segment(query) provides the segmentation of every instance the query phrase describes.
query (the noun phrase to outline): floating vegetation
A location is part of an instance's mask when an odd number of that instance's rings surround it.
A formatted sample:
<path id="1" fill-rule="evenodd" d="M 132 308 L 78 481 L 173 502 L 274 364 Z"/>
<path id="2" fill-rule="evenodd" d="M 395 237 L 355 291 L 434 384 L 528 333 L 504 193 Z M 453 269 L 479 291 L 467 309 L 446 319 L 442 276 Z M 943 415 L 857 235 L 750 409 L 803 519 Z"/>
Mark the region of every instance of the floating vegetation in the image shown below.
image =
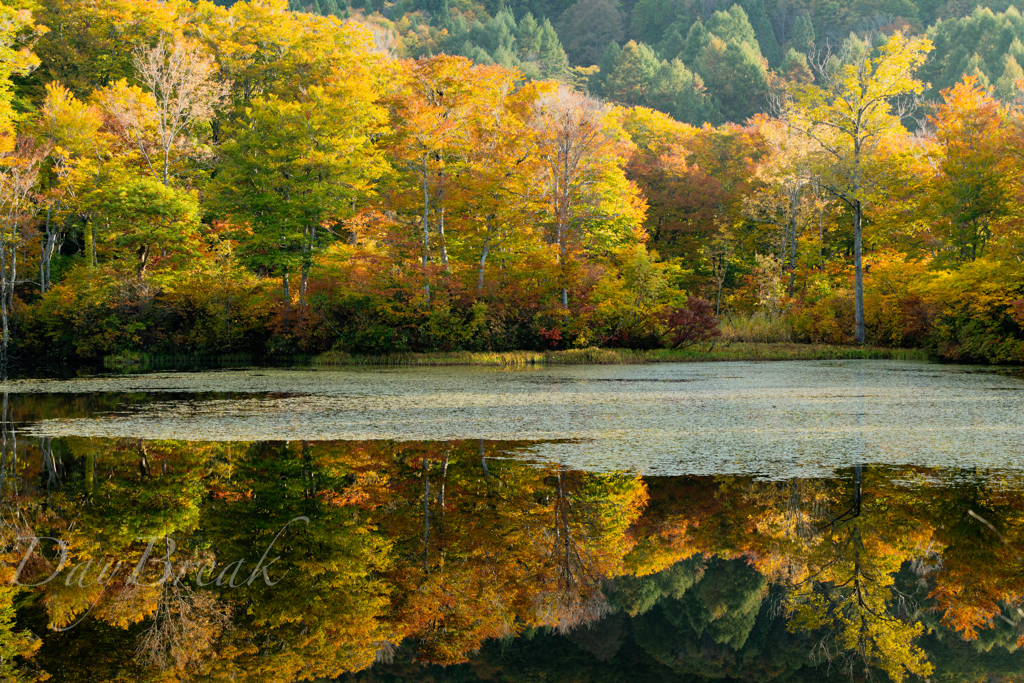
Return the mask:
<path id="1" fill-rule="evenodd" d="M 8 382 L 9 392 L 76 396 L 83 407 L 116 393 L 146 395 L 148 400 L 65 413 L 36 411 L 53 419 L 36 420 L 19 430 L 26 435 L 159 439 L 187 438 L 205 441 L 305 440 L 522 440 L 538 442 L 535 457 L 593 471 L 630 471 L 665 474 L 748 474 L 760 476 L 813 476 L 860 463 L 1020 467 L 1020 443 L 1024 442 L 1024 392 L 1019 378 L 977 368 L 902 361 L 867 361 L 855 359 L 805 362 L 653 363 L 642 365 L 573 365 L 482 367 L 351 366 L 154 373 L 54 381 Z"/>

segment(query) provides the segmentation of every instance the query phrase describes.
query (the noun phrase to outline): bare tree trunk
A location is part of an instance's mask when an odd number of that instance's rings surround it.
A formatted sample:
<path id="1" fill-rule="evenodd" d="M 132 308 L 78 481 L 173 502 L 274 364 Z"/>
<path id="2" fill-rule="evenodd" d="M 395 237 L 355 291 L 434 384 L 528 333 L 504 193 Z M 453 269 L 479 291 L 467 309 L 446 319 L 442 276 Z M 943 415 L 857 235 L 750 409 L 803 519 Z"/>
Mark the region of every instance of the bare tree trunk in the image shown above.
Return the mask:
<path id="1" fill-rule="evenodd" d="M 440 212 L 440 217 L 438 225 L 438 232 L 440 240 L 441 254 L 441 262 L 444 269 L 447 270 L 449 266 L 446 244 L 446 239 L 444 229 L 444 209 L 442 205 Z"/>
<path id="2" fill-rule="evenodd" d="M 488 229 L 481 255 L 480 261 L 478 281 L 478 294 L 482 293 L 484 283 L 486 263 L 490 247 L 490 227 L 488 224 Z"/>
<path id="3" fill-rule="evenodd" d="M 300 308 L 305 305 L 305 292 L 308 274 L 307 266 L 309 254 L 309 228 L 304 226 L 303 231 L 302 256 L 302 264 L 300 272 L 300 280 L 299 303 Z"/>
<path id="4" fill-rule="evenodd" d="M 726 277 L 728 265 L 728 259 L 724 259 L 723 271 L 721 276 L 718 280 L 718 288 L 716 300 L 716 317 L 718 317 L 720 313 L 721 295 L 725 277 Z"/>
<path id="5" fill-rule="evenodd" d="M 17 275 L 16 227 L 9 225 L 0 237 L 0 320 L 2 320 L 2 333 L 0 333 L 0 381 L 6 381 L 9 376 L 9 352 L 11 336 L 11 318 L 13 314 L 13 297 Z"/>
<path id="6" fill-rule="evenodd" d="M 789 283 L 787 293 L 791 297 L 793 294 L 795 283 L 795 272 L 797 248 L 797 230 L 798 228 L 796 219 L 795 208 L 791 215 L 791 219 L 789 223 L 789 231 L 790 229 L 789 241 L 788 266 L 790 273 Z"/>
<path id="7" fill-rule="evenodd" d="M 429 179 L 427 167 L 427 156 L 425 153 L 423 157 L 422 181 L 422 185 L 424 200 L 424 205 L 422 218 L 423 238 L 422 266 L 426 269 L 429 262 L 429 211 L 430 207 L 429 186 Z M 426 299 L 428 306 L 431 300 L 431 294 L 429 276 L 425 274 L 426 281 L 425 285 Z"/>
<path id="8" fill-rule="evenodd" d="M 87 219 L 84 231 L 85 246 L 84 249 L 86 258 L 90 268 L 95 268 L 97 264 L 96 238 L 94 224 L 92 220 Z"/>
<path id="9" fill-rule="evenodd" d="M 853 204 L 854 216 L 854 244 L 855 288 L 855 318 L 856 322 L 855 341 L 861 345 L 865 342 L 865 323 L 863 293 L 862 248 L 862 208 L 860 200 L 854 200 Z"/>
<path id="10" fill-rule="evenodd" d="M 7 293 L 8 289 L 13 289 L 13 281 L 8 264 L 9 239 L 5 232 L 0 239 L 0 320 L 2 320 L 2 330 L 0 340 L 0 381 L 6 381 L 8 377 L 8 355 L 10 339 L 9 322 L 9 312 Z"/>
<path id="11" fill-rule="evenodd" d="M 312 253 L 315 245 L 316 237 L 316 226 L 312 225 L 305 229 L 303 249 L 303 261 L 300 285 L 299 302 L 300 306 L 306 306 L 306 294 L 308 287 L 309 275 L 312 264 Z"/>
<path id="12" fill-rule="evenodd" d="M 283 283 L 283 289 L 285 312 L 285 318 L 287 321 L 290 317 L 290 299 L 289 278 L 289 274 L 285 272 L 282 279 Z"/>
<path id="13" fill-rule="evenodd" d="M 40 276 L 40 294 L 45 295 L 47 287 L 48 255 L 53 243 L 51 232 L 51 224 L 52 206 L 47 208 L 47 214 L 43 239 L 41 241 L 41 248 L 39 268 Z"/>

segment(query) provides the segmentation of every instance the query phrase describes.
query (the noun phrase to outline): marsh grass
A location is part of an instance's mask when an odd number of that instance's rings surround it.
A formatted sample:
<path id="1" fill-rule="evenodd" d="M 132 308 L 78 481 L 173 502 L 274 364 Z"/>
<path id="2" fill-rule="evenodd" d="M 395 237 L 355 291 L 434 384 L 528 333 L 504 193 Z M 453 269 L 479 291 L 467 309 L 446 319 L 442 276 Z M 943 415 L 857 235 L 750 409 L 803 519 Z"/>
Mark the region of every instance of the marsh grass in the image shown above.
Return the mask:
<path id="1" fill-rule="evenodd" d="M 520 367 L 557 365 L 639 364 L 665 362 L 806 360 L 861 359 L 928 360 L 928 354 L 924 350 L 786 343 L 718 343 L 704 344 L 680 350 L 661 349 L 646 351 L 592 348 L 560 351 L 533 352 L 529 351 L 500 352 L 401 353 L 372 356 L 351 355 L 343 352 L 332 351 L 313 358 L 312 365 L 321 367 L 342 366 L 453 366 L 468 365 L 498 367 Z"/>
<path id="2" fill-rule="evenodd" d="M 375 356 L 355 355 L 333 351 L 316 356 L 313 360 L 313 366 L 369 365 L 392 366 L 452 366 L 469 365 L 499 367 L 522 367 L 544 365 L 640 364 L 649 362 L 646 352 L 623 349 L 592 348 L 557 351 L 464 352 L 406 353 L 397 353 Z"/>
<path id="3" fill-rule="evenodd" d="M 758 361 L 871 359 L 925 361 L 929 360 L 928 352 L 921 349 L 906 349 L 863 346 L 842 346 L 819 344 L 777 343 L 719 343 L 712 346 L 704 345 L 676 351 L 658 350 L 648 352 L 651 362 Z"/>
<path id="4" fill-rule="evenodd" d="M 338 351 L 331 351 L 312 358 L 298 357 L 287 359 L 286 365 L 311 365 L 315 367 L 369 366 L 411 367 L 416 366 L 474 366 L 508 368 L 519 368 L 562 365 L 630 365 L 667 362 L 750 361 L 861 359 L 929 360 L 928 353 L 922 350 L 793 343 L 789 342 L 757 343 L 719 339 L 714 343 L 705 343 L 679 350 L 663 349 L 644 351 L 621 349 L 592 348 L 551 351 L 396 353 L 377 355 L 354 355 Z M 139 351 L 104 357 L 104 368 L 123 373 L 146 372 L 177 369 L 236 368 L 267 364 L 265 360 L 245 354 L 216 356 L 198 355 L 151 355 Z"/>
<path id="5" fill-rule="evenodd" d="M 720 319 L 719 328 L 722 335 L 718 338 L 721 342 L 769 344 L 774 343 L 789 343 L 793 341 L 793 331 L 788 319 L 780 316 L 775 316 L 762 312 L 758 312 L 748 316 L 736 315 L 723 315 Z"/>

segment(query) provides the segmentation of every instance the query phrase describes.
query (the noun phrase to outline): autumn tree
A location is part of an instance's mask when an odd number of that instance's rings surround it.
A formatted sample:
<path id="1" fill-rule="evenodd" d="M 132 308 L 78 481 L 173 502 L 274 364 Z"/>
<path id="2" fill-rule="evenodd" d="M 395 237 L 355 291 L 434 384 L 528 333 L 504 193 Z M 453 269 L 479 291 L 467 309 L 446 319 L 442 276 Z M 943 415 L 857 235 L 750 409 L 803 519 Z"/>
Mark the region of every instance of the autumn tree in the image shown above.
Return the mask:
<path id="1" fill-rule="evenodd" d="M 315 252 L 334 235 L 339 221 L 353 213 L 355 204 L 372 192 L 375 183 L 387 167 L 373 139 L 384 131 L 384 110 L 376 103 L 377 95 L 372 82 L 354 77 L 363 66 L 355 64 L 350 78 L 340 78 L 333 88 L 314 86 L 294 102 L 271 96 L 252 101 L 247 121 L 239 121 L 230 133 L 232 139 L 223 146 L 224 161 L 213 188 L 219 207 L 242 232 L 250 234 L 241 253 L 251 267 L 282 278 L 286 311 L 290 303 L 290 275 L 297 270 L 302 274 L 298 300 L 304 304 L 309 273 Z"/>
<path id="2" fill-rule="evenodd" d="M 15 124 L 18 118 L 13 106 L 12 75 L 28 75 L 40 62 L 25 43 L 25 37 L 33 35 L 38 30 L 33 24 L 30 10 L 6 5 L 0 8 L 3 21 L 0 30 L 0 325 L 0 380 L 7 381 L 9 365 L 8 353 L 11 339 L 10 318 L 13 313 L 15 287 L 19 280 L 18 258 L 25 245 L 25 224 L 31 214 L 31 193 L 37 177 L 40 164 L 49 150 L 26 139 L 16 145 Z"/>
<path id="3" fill-rule="evenodd" d="M 555 247 L 562 274 L 561 301 L 563 308 L 568 308 L 568 268 L 575 254 L 585 249 L 594 249 L 636 239 L 645 206 L 634 185 L 626 180 L 617 151 L 625 138 L 614 113 L 594 99 L 560 87 L 555 92 L 543 95 L 536 100 L 533 122 L 537 143 L 537 151 L 545 166 L 542 182 L 544 197 L 550 208 L 549 243 Z"/>
<path id="4" fill-rule="evenodd" d="M 103 124 L 102 116 L 97 107 L 81 102 L 67 89 L 58 83 L 51 83 L 46 86 L 43 104 L 39 115 L 33 126 L 34 132 L 52 148 L 48 163 L 43 166 L 40 184 L 43 195 L 42 202 L 46 210 L 40 241 L 39 278 L 40 293 L 45 295 L 51 286 L 52 278 L 51 264 L 54 256 L 60 249 L 66 235 L 74 224 L 77 212 L 81 207 L 83 177 L 90 173 L 85 169 L 97 167 L 96 156 L 101 156 L 105 146 L 100 131 Z M 91 263 L 94 250 L 91 238 L 86 246 Z"/>
<path id="5" fill-rule="evenodd" d="M 229 84 L 215 81 L 213 77 L 216 71 L 215 62 L 198 43 L 180 38 L 170 45 L 162 39 L 155 47 L 136 50 L 133 61 L 137 80 L 142 83 L 152 96 L 155 106 L 155 146 L 159 155 L 160 169 L 154 169 L 153 161 L 138 132 L 134 133 L 139 149 L 151 170 L 160 177 L 164 185 L 169 185 L 172 152 L 183 145 L 183 140 L 200 124 L 211 120 L 227 95 Z M 115 108 L 112 112 L 126 128 L 132 125 L 131 120 L 120 120 L 122 110 Z"/>
<path id="6" fill-rule="evenodd" d="M 855 281 L 855 340 L 862 344 L 865 339 L 862 250 L 863 250 L 863 208 L 878 196 L 883 173 L 875 162 L 878 151 L 888 137 L 906 133 L 901 120 L 911 111 L 913 102 L 905 97 L 921 93 L 925 85 L 914 77 L 915 69 L 923 63 L 932 43 L 925 38 L 908 38 L 896 31 L 877 51 L 869 44 L 851 37 L 840 52 L 817 64 L 818 84 L 794 85 L 784 108 L 785 116 L 793 127 L 816 141 L 821 147 L 820 171 L 823 186 L 849 206 L 852 216 Z"/>
<path id="7" fill-rule="evenodd" d="M 813 165 L 814 155 L 820 150 L 814 140 L 795 131 L 784 121 L 771 120 L 760 125 L 760 133 L 770 151 L 766 159 L 758 166 L 756 177 L 763 183 L 763 187 L 743 198 L 744 213 L 755 222 L 774 227 L 778 233 L 772 241 L 771 249 L 780 255 L 790 273 L 788 289 L 791 295 L 794 288 L 795 272 L 802 233 L 816 218 L 820 218 L 826 209 L 825 203 Z"/>
<path id="8" fill-rule="evenodd" d="M 9 369 L 9 349 L 11 341 L 11 318 L 13 314 L 15 289 L 21 278 L 19 274 L 19 257 L 23 251 L 27 237 L 25 227 L 35 209 L 31 193 L 37 180 L 40 164 L 48 152 L 48 148 L 26 139 L 21 141 L 14 149 L 0 155 L 0 326 L 0 380 L 7 381 Z"/>
<path id="9" fill-rule="evenodd" d="M 40 24 L 48 29 L 40 38 L 35 49 L 40 59 L 40 68 L 30 80 L 26 89 L 36 103 L 43 98 L 45 84 L 56 82 L 63 84 L 76 98 L 85 100 L 92 92 L 123 79 L 130 79 L 135 75 L 134 58 L 139 46 L 150 46 L 165 36 L 180 36 L 180 22 L 183 6 L 179 1 L 153 2 L 145 0 L 45 0 L 38 3 L 37 17 Z"/>
<path id="10" fill-rule="evenodd" d="M 942 91 L 943 103 L 937 105 L 929 120 L 935 128 L 936 153 L 930 160 L 938 172 L 934 179 L 928 222 L 934 231 L 930 246 L 934 251 L 959 263 L 973 260 L 983 255 L 992 236 L 992 224 L 1008 209 L 1007 164 L 1010 160 L 1006 147 L 1006 109 L 992 96 L 991 89 L 980 88 L 975 77 L 967 76 L 961 83 Z"/>

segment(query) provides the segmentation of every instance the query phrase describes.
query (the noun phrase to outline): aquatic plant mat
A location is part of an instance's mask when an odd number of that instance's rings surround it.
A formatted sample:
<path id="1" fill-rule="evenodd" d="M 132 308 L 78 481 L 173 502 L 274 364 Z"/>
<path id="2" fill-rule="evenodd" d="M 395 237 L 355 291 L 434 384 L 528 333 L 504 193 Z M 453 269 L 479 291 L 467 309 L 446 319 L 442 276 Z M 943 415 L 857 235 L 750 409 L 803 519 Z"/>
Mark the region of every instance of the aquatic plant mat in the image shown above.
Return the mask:
<path id="1" fill-rule="evenodd" d="M 512 368 L 458 367 L 372 367 L 281 369 L 130 375 L 57 381 L 8 382 L 8 392 L 83 395 L 84 402 L 114 392 L 147 395 L 147 403 L 37 421 L 21 429 L 25 435 L 117 437 L 214 441 L 297 440 L 353 440 L 432 441 L 476 439 L 535 441 L 530 457 L 594 471 L 634 471 L 649 474 L 749 474 L 772 477 L 813 476 L 858 463 L 1024 467 L 1024 379 L 983 368 L 904 361 L 834 360 L 768 363 L 738 362 L 555 366 Z M 201 399 L 183 400 L 179 394 L 202 391 Z"/>

